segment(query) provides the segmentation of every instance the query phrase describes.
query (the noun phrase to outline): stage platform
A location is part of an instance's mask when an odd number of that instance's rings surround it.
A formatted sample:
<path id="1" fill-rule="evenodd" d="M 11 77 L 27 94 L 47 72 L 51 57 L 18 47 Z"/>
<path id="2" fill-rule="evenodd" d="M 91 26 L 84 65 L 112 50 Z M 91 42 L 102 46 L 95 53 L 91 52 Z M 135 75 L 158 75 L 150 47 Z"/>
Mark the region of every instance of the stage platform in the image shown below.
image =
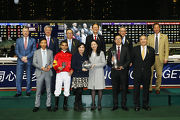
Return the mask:
<path id="1" fill-rule="evenodd" d="M 104 90 L 103 93 L 102 104 L 103 108 L 101 112 L 97 110 L 92 112 L 90 109 L 91 104 L 91 100 L 90 91 L 86 89 L 83 93 L 83 106 L 86 107 L 86 111 L 80 112 L 75 112 L 73 109 L 74 100 L 74 96 L 72 93 L 69 99 L 68 103 L 70 110 L 71 111 L 66 112 L 62 110 L 63 100 L 63 96 L 60 96 L 60 110 L 57 112 L 47 112 L 45 108 L 46 95 L 43 95 L 41 101 L 41 106 L 40 111 L 36 112 L 38 113 L 33 113 L 32 110 L 34 106 L 35 95 L 35 91 L 32 91 L 32 93 L 30 97 L 25 96 L 25 92 L 23 92 L 23 96 L 16 98 L 12 96 L 17 92 L 13 91 L 0 91 L 0 120 L 55 120 L 79 120 L 83 119 L 88 120 L 117 120 L 115 119 L 122 120 L 137 120 L 135 119 L 142 120 L 171 120 L 169 119 L 175 120 L 179 120 L 180 118 L 180 89 L 178 88 L 162 88 L 160 94 L 156 95 L 154 90 L 150 95 L 150 105 L 152 109 L 152 111 L 148 112 L 144 110 L 141 109 L 139 112 L 135 112 L 133 108 L 134 107 L 133 102 L 133 91 L 131 88 L 130 92 L 131 92 L 127 97 L 127 106 L 128 106 L 130 110 L 128 112 L 124 111 L 123 112 L 119 106 L 119 110 L 113 112 L 111 111 L 112 105 L 112 90 Z M 54 98 L 52 95 L 52 106 L 54 106 Z M 119 95 L 119 104 L 121 99 L 120 100 L 121 95 Z"/>

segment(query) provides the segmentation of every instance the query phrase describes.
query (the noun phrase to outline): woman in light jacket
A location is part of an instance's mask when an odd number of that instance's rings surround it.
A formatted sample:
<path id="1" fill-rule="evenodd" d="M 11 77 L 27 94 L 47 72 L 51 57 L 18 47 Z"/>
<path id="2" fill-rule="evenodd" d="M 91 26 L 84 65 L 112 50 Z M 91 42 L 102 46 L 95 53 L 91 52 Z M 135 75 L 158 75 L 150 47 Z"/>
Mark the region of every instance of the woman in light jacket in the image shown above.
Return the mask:
<path id="1" fill-rule="evenodd" d="M 98 44 L 96 41 L 92 41 L 91 44 L 91 49 L 88 56 L 89 56 L 89 61 L 91 62 L 92 66 L 90 70 L 89 71 L 88 85 L 88 89 L 91 89 L 92 101 L 92 103 L 91 110 L 95 110 L 96 108 L 95 101 L 96 89 L 98 92 L 98 110 L 100 111 L 102 109 L 101 104 L 102 95 L 102 91 L 105 87 L 104 71 L 104 67 L 106 64 L 106 62 L 104 52 L 99 49 Z"/>

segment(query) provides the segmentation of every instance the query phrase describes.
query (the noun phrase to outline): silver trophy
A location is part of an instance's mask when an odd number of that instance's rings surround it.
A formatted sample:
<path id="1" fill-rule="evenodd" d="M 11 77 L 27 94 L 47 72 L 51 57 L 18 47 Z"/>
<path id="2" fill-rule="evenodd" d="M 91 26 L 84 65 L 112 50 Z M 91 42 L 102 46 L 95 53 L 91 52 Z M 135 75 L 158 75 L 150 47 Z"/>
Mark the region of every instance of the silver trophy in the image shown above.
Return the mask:
<path id="1" fill-rule="evenodd" d="M 116 51 L 112 51 L 112 57 L 114 57 L 114 61 L 112 61 L 113 63 L 113 68 L 117 68 L 116 69 L 118 68 L 117 61 Z"/>
<path id="2" fill-rule="evenodd" d="M 92 66 L 92 64 L 88 61 L 84 61 L 82 65 L 82 68 L 89 70 Z"/>
<path id="3" fill-rule="evenodd" d="M 62 68 L 65 68 L 66 66 L 66 62 L 62 62 Z"/>

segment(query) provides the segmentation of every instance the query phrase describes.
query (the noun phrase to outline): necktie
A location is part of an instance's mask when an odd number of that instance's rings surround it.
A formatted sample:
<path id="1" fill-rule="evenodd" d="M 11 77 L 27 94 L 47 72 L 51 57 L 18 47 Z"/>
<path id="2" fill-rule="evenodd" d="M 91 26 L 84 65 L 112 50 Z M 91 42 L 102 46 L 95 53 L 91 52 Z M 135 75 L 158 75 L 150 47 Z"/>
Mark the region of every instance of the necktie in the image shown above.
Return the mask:
<path id="1" fill-rule="evenodd" d="M 95 39 L 93 40 L 96 40 L 96 36 L 95 34 Z"/>
<path id="2" fill-rule="evenodd" d="M 43 52 L 43 60 L 42 58 L 43 63 L 43 67 L 46 67 L 47 61 L 46 51 L 45 50 L 41 51 Z"/>
<path id="3" fill-rule="evenodd" d="M 26 51 L 27 48 L 27 37 L 25 37 L 24 47 Z"/>
<path id="4" fill-rule="evenodd" d="M 155 54 L 159 53 L 158 52 L 158 35 L 156 35 L 155 46 Z"/>
<path id="5" fill-rule="evenodd" d="M 143 61 L 144 60 L 145 54 L 145 49 L 143 45 L 143 49 L 141 54 L 142 56 Z"/>
<path id="6" fill-rule="evenodd" d="M 118 61 L 120 61 L 120 47 L 118 45 L 118 52 L 117 57 L 118 55 Z"/>
<path id="7" fill-rule="evenodd" d="M 71 51 L 71 45 L 72 47 L 71 42 L 71 40 L 67 40 L 69 41 L 68 47 L 69 45 L 69 51 Z"/>
<path id="8" fill-rule="evenodd" d="M 47 39 L 47 44 L 49 48 L 49 36 Z"/>

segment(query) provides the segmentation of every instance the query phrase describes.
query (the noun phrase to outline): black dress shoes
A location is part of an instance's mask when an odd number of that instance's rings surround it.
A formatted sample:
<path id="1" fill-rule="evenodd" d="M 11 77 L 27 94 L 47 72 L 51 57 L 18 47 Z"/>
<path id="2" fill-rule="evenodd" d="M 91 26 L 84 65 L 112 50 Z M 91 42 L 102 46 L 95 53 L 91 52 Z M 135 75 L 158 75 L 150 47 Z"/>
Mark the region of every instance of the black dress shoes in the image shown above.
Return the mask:
<path id="1" fill-rule="evenodd" d="M 52 112 L 51 106 L 49 107 L 47 107 L 47 111 Z"/>
<path id="2" fill-rule="evenodd" d="M 156 90 L 156 94 L 160 94 L 160 90 Z"/>
<path id="3" fill-rule="evenodd" d="M 98 111 L 101 111 L 102 109 L 101 105 L 98 106 Z"/>
<path id="4" fill-rule="evenodd" d="M 128 89 L 127 92 L 127 94 L 130 94 L 131 93 Z"/>
<path id="5" fill-rule="evenodd" d="M 54 112 L 58 111 L 58 107 L 56 105 L 53 110 Z"/>
<path id="6" fill-rule="evenodd" d="M 118 109 L 118 106 L 113 106 L 112 111 L 114 111 Z"/>
<path id="7" fill-rule="evenodd" d="M 94 111 L 96 109 L 96 105 L 92 105 L 91 107 L 91 111 Z"/>
<path id="8" fill-rule="evenodd" d="M 134 110 L 136 111 L 140 111 L 140 107 L 135 107 Z"/>
<path id="9" fill-rule="evenodd" d="M 30 96 L 31 94 L 30 93 L 26 93 L 26 96 Z"/>
<path id="10" fill-rule="evenodd" d="M 14 97 L 18 97 L 22 95 L 23 94 L 15 94 Z"/>
<path id="11" fill-rule="evenodd" d="M 39 109 L 39 107 L 34 107 L 32 111 L 35 112 L 37 112 Z"/>
<path id="12" fill-rule="evenodd" d="M 151 107 L 149 106 L 143 106 L 143 109 L 147 111 L 151 111 Z"/>
<path id="13" fill-rule="evenodd" d="M 122 106 L 122 110 L 126 111 L 130 111 L 129 110 L 126 106 Z"/>
<path id="14" fill-rule="evenodd" d="M 149 90 L 149 93 L 152 93 L 152 90 Z"/>

